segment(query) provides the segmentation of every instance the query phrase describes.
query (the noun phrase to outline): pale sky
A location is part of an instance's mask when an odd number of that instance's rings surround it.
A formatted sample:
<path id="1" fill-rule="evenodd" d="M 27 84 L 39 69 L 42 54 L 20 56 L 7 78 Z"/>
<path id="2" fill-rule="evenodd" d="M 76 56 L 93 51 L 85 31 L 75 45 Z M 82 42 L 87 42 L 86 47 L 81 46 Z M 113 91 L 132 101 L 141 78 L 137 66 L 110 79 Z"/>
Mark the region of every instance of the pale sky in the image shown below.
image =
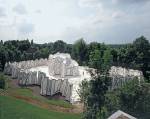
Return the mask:
<path id="1" fill-rule="evenodd" d="M 107 43 L 108 44 L 112 44 L 129 43 L 139 36 L 144 35 L 148 39 L 150 39 L 150 0 L 0 0 L 0 40 L 21 40 L 29 38 L 30 39 L 34 39 L 34 42 L 39 43 L 44 43 L 53 42 L 57 40 L 62 40 L 68 43 L 72 43 L 79 39 L 83 37 L 86 42 L 90 42 L 94 41 Z"/>

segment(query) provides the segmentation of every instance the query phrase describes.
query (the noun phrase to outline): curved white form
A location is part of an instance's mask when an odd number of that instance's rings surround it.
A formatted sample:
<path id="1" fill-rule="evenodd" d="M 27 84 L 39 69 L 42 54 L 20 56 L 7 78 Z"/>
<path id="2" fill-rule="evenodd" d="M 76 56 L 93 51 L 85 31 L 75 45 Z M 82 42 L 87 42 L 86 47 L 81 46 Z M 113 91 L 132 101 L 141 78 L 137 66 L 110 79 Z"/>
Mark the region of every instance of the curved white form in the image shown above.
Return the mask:
<path id="1" fill-rule="evenodd" d="M 20 79 L 19 80 L 19 84 L 28 86 L 29 85 L 39 85 L 41 88 L 40 94 L 43 95 L 49 95 L 51 96 L 59 92 L 64 96 L 66 100 L 70 101 L 71 103 L 75 103 L 80 101 L 80 98 L 78 94 L 79 86 L 79 85 L 84 79 L 89 80 L 91 80 L 91 76 L 89 72 L 90 68 L 86 67 L 79 66 L 77 62 L 75 60 L 71 59 L 71 55 L 64 53 L 57 53 L 53 55 L 49 55 L 48 59 L 33 60 L 25 61 L 20 62 L 6 63 L 4 70 L 5 74 L 11 75 L 13 79 L 14 78 Z M 127 69 L 120 67 L 116 67 L 112 66 L 109 73 L 112 78 L 111 83 L 112 81 L 111 89 L 114 89 L 119 87 L 123 85 L 126 81 L 131 80 L 135 77 L 138 77 L 139 81 L 143 78 L 142 72 L 137 70 Z"/>
<path id="2" fill-rule="evenodd" d="M 72 60 L 69 54 L 59 53 L 52 55 L 49 56 L 49 59 L 43 59 L 32 61 L 33 60 L 27 61 L 18 62 L 10 63 L 6 63 L 4 71 L 7 75 L 8 74 L 12 75 L 12 78 L 16 78 L 19 79 L 19 84 L 22 85 L 38 85 L 41 87 L 41 91 L 40 94 L 43 95 L 49 95 L 51 96 L 59 92 L 62 93 L 63 97 L 64 95 L 66 97 L 64 98 L 72 103 L 75 103 L 80 101 L 80 98 L 78 94 L 79 85 L 84 79 L 89 80 L 91 79 L 91 76 L 89 72 L 88 73 L 89 68 L 79 66 L 77 62 L 74 60 Z"/>

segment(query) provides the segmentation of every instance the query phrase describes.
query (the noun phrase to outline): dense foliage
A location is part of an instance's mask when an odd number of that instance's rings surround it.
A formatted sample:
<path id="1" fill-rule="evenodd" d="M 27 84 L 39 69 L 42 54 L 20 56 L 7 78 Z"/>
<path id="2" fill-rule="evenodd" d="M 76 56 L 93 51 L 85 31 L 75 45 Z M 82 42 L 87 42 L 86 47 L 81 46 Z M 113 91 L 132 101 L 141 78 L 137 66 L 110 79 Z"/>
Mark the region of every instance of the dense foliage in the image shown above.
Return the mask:
<path id="1" fill-rule="evenodd" d="M 105 106 L 107 110 L 107 114 L 109 115 L 113 113 L 118 110 L 122 110 L 140 119 L 149 119 L 150 117 L 150 85 L 149 83 L 145 83 L 143 82 L 140 86 L 136 79 L 134 80 L 129 82 L 121 88 L 116 90 L 110 91 L 107 92 L 105 96 Z"/>
<path id="2" fill-rule="evenodd" d="M 108 92 L 108 87 L 110 83 L 110 79 L 107 74 L 103 75 L 105 74 L 101 75 L 99 72 L 98 75 L 94 76 L 93 75 L 93 79 L 89 81 L 84 80 L 80 85 L 80 89 L 79 92 L 81 98 L 84 104 L 84 108 L 83 117 L 85 119 L 106 119 L 107 115 L 107 111 L 105 107 L 105 99 L 106 101 L 105 97 L 107 90 Z"/>
<path id="3" fill-rule="evenodd" d="M 92 63 L 92 65 L 90 65 L 96 69 L 96 74 L 91 73 L 92 77 L 92 80 L 88 81 L 86 79 L 80 84 L 79 95 L 84 104 L 84 108 L 83 117 L 85 119 L 106 119 L 107 117 L 107 111 L 105 107 L 105 96 L 107 92 L 110 85 L 110 82 L 111 80 L 109 76 L 108 72 L 110 68 L 111 60 L 111 55 L 109 49 L 108 49 L 103 52 L 103 55 L 101 55 L 96 49 L 96 51 L 91 53 L 92 56 L 90 56 L 90 63 Z"/>
<path id="4" fill-rule="evenodd" d="M 106 76 L 108 75 L 103 75 L 105 76 L 100 76 L 94 77 L 94 80 L 88 81 L 85 80 L 81 83 L 79 93 L 83 103 L 84 103 L 84 109 L 83 118 L 86 119 L 105 119 L 118 110 L 121 110 L 136 117 L 140 119 L 149 119 L 150 117 L 150 85 L 149 83 L 141 82 L 139 85 L 138 79 L 135 79 L 126 83 L 123 87 L 113 90 L 108 90 L 109 84 L 109 77 Z"/>
<path id="5" fill-rule="evenodd" d="M 7 80 L 5 76 L 4 75 L 0 73 L 0 89 L 5 89 L 6 87 L 6 80 Z"/>

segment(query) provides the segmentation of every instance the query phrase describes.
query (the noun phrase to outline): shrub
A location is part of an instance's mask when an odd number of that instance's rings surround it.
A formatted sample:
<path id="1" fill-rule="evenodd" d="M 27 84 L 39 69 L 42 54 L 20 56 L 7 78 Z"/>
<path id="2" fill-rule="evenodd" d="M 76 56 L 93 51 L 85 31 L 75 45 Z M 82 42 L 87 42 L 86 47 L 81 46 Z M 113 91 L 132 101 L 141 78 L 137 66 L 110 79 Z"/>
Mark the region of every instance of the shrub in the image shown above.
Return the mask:
<path id="1" fill-rule="evenodd" d="M 6 77 L 2 74 L 0 74 L 0 89 L 5 89 L 6 85 Z"/>

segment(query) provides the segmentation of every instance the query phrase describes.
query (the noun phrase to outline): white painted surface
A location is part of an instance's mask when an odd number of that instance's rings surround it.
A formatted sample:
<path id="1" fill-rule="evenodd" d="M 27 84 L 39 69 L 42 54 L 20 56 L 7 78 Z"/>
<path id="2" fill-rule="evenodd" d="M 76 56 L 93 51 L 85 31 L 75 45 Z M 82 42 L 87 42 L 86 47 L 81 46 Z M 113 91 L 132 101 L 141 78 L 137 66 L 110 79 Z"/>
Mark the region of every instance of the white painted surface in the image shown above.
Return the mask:
<path id="1" fill-rule="evenodd" d="M 37 67 L 29 69 L 29 71 L 33 71 L 31 72 L 38 71 L 36 72 L 40 71 L 45 73 L 48 78 L 49 76 L 49 80 L 54 79 L 58 80 L 61 79 L 63 80 L 68 79 L 68 82 L 73 85 L 72 92 L 71 92 L 72 94 L 70 98 L 71 98 L 71 102 L 76 102 L 80 101 L 80 98 L 77 92 L 79 89 L 79 84 L 83 81 L 81 80 L 87 79 L 85 80 L 90 80 L 91 76 L 89 72 L 87 71 L 85 67 L 83 67 L 79 66 L 79 73 L 80 75 L 76 77 L 67 77 L 63 78 L 56 76 L 58 77 L 52 76 L 50 76 L 49 73 L 48 66 L 41 66 Z"/>

